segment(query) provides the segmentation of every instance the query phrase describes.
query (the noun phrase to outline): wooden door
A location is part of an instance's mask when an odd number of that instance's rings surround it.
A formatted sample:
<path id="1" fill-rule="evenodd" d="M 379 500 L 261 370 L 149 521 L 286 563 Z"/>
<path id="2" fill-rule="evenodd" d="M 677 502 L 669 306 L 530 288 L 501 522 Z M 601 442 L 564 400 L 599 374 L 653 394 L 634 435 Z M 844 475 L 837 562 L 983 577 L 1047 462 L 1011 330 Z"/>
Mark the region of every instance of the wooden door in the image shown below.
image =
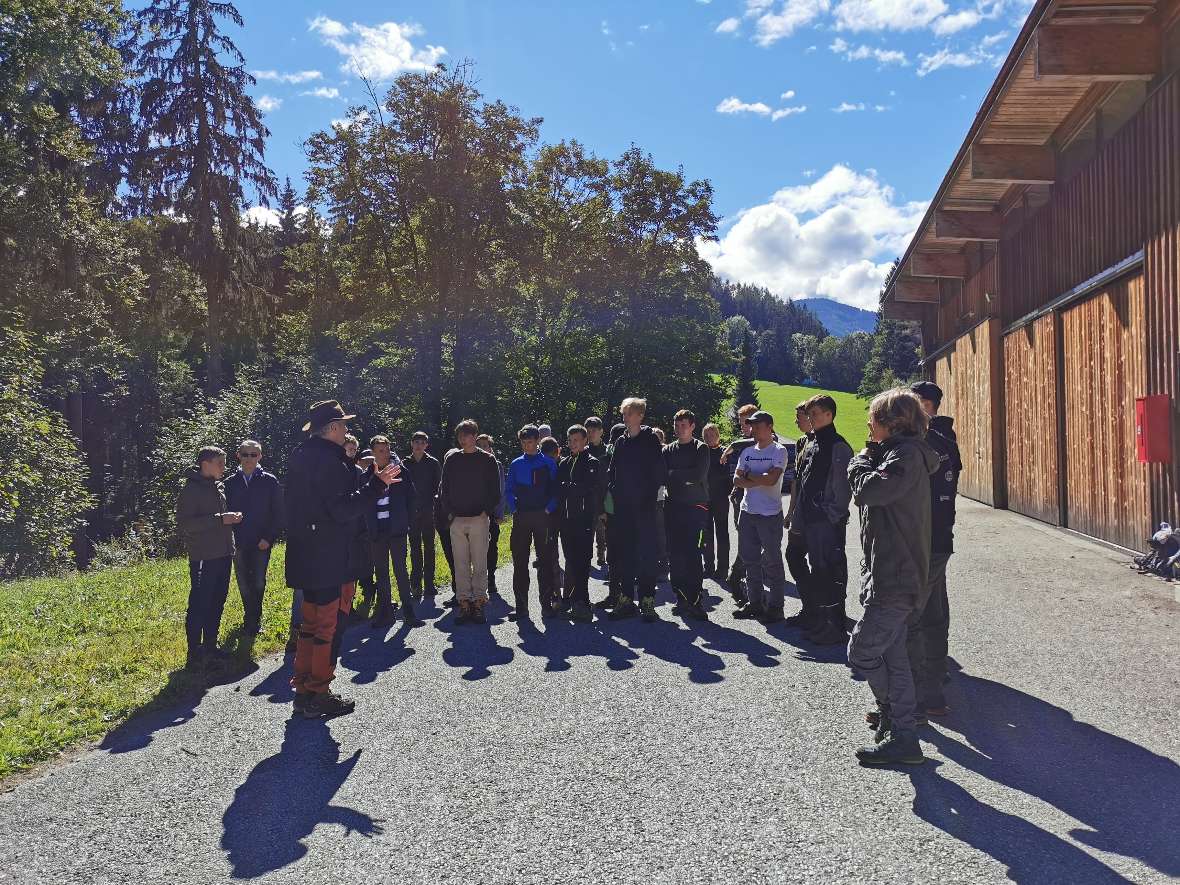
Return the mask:
<path id="1" fill-rule="evenodd" d="M 1005 433 L 1008 505 L 1011 510 L 1056 525 L 1060 520 L 1059 500 L 1057 354 L 1055 329 L 1056 319 L 1052 314 L 1041 317 L 1004 337 L 1004 356 Z"/>

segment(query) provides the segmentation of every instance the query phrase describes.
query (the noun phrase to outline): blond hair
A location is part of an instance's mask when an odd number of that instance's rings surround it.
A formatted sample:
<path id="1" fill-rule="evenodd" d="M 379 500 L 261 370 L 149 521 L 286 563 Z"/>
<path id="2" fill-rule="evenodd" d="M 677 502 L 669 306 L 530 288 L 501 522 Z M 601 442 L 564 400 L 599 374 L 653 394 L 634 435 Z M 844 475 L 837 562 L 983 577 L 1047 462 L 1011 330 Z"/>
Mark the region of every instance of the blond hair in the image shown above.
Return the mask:
<path id="1" fill-rule="evenodd" d="M 646 399 L 637 397 L 627 397 L 622 402 L 620 409 L 621 414 L 625 415 L 631 410 L 638 410 L 641 414 L 645 414 L 647 404 Z"/>
<path id="2" fill-rule="evenodd" d="M 908 388 L 898 387 L 886 391 L 876 396 L 869 405 L 869 416 L 876 423 L 888 429 L 891 435 L 897 434 L 917 436 L 925 436 L 929 419 L 922 407 L 920 398 Z"/>
<path id="3" fill-rule="evenodd" d="M 737 409 L 736 415 L 740 418 L 746 418 L 759 410 L 758 406 L 754 404 L 745 404 Z"/>

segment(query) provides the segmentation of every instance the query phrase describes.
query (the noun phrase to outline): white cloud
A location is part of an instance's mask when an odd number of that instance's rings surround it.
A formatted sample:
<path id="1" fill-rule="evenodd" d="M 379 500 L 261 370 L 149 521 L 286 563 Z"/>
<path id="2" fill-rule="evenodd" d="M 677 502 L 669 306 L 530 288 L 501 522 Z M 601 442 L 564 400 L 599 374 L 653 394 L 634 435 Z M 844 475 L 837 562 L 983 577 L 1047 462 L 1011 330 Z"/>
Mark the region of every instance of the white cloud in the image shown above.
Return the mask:
<path id="1" fill-rule="evenodd" d="M 816 45 L 810 45 L 805 49 L 805 54 L 810 54 L 816 52 L 818 48 Z"/>
<path id="2" fill-rule="evenodd" d="M 243 223 L 260 225 L 264 227 L 277 228 L 280 224 L 281 216 L 279 212 L 272 208 L 259 205 L 248 207 L 241 215 Z M 308 207 L 300 204 L 292 211 L 296 217 L 301 217 L 307 213 Z"/>
<path id="3" fill-rule="evenodd" d="M 331 119 L 331 125 L 333 128 L 348 129 L 356 125 L 366 123 L 371 119 L 367 111 L 362 110 L 358 113 L 350 117 Z"/>
<path id="4" fill-rule="evenodd" d="M 779 96 L 783 100 L 789 100 L 794 98 L 796 94 L 795 90 L 791 89 L 784 92 Z"/>
<path id="5" fill-rule="evenodd" d="M 899 50 L 890 50 L 864 45 L 854 47 L 842 38 L 836 38 L 829 47 L 832 52 L 843 56 L 845 60 L 852 61 L 871 59 L 882 65 L 895 64 L 908 67 L 909 61 L 905 53 Z"/>
<path id="6" fill-rule="evenodd" d="M 783 297 L 823 296 L 867 309 L 876 309 L 879 290 L 893 258 L 905 248 L 926 210 L 925 202 L 897 203 L 893 190 L 870 171 L 860 173 L 838 163 L 820 177 L 804 185 L 782 188 L 767 202 L 741 212 L 718 242 L 698 242 L 698 249 L 718 274 L 728 279 L 762 285 Z"/>
<path id="7" fill-rule="evenodd" d="M 844 101 L 837 106 L 832 108 L 832 112 L 839 114 L 862 111 L 866 110 L 866 106 L 863 102 L 855 103 L 851 103 Z"/>
<path id="8" fill-rule="evenodd" d="M 786 107 L 775 110 L 771 117 L 772 121 L 777 121 L 783 118 L 802 113 L 807 111 L 807 105 L 799 105 L 801 106 Z"/>
<path id="9" fill-rule="evenodd" d="M 282 107 L 282 99 L 277 98 L 264 94 L 259 97 L 255 102 L 259 110 L 265 113 L 269 113 Z"/>
<path id="10" fill-rule="evenodd" d="M 307 91 L 300 92 L 300 96 L 307 96 L 328 99 L 335 99 L 340 97 L 339 89 L 335 87 L 317 87 L 316 89 Z"/>
<path id="11" fill-rule="evenodd" d="M 733 17 L 725 19 L 719 23 L 715 29 L 715 33 L 726 34 L 732 34 L 738 32 L 741 22 L 739 18 Z"/>
<path id="12" fill-rule="evenodd" d="M 784 0 L 777 2 L 770 0 L 747 0 L 745 17 L 754 21 L 755 28 L 754 39 L 760 46 L 769 46 L 781 39 L 791 36 L 797 29 L 808 24 L 830 10 L 830 0 Z"/>
<path id="13" fill-rule="evenodd" d="M 424 32 L 418 25 L 406 23 L 385 22 L 375 26 L 356 24 L 346 25 L 321 15 L 309 22 L 309 29 L 319 35 L 324 43 L 345 57 L 340 69 L 348 73 L 377 80 L 387 80 L 404 71 L 424 71 L 434 67 L 447 51 L 444 47 L 427 44 L 424 48 L 416 48 L 409 38 L 420 36 Z"/>
<path id="14" fill-rule="evenodd" d="M 875 30 L 891 30 L 904 31 L 928 27 L 935 19 L 947 12 L 947 6 L 944 0 L 840 0 L 834 11 L 837 29 L 854 31 Z"/>
<path id="15" fill-rule="evenodd" d="M 975 10 L 965 9 L 952 14 L 944 15 L 934 20 L 931 25 L 931 29 L 936 35 L 943 36 L 974 27 L 982 20 L 981 14 Z"/>
<path id="16" fill-rule="evenodd" d="M 989 49 L 1007 40 L 1010 35 L 1008 31 L 1002 31 L 997 33 L 983 37 L 980 42 L 980 46 L 986 49 Z"/>
<path id="17" fill-rule="evenodd" d="M 873 105 L 873 110 L 876 112 L 886 112 L 892 109 L 890 106 L 879 104 Z"/>
<path id="18" fill-rule="evenodd" d="M 257 80 L 271 81 L 292 84 L 298 84 L 313 80 L 321 79 L 323 75 L 319 70 L 311 70 L 292 72 L 280 72 L 273 70 L 260 70 L 251 72 Z"/>
<path id="19" fill-rule="evenodd" d="M 949 48 L 943 48 L 932 54 L 919 54 L 919 63 L 916 74 L 921 78 L 935 71 L 945 67 L 970 68 L 987 62 L 996 60 L 994 56 L 977 47 L 964 51 L 954 51 Z"/>
<path id="20" fill-rule="evenodd" d="M 763 102 L 746 103 L 734 96 L 730 96 L 719 103 L 715 108 L 716 112 L 725 114 L 752 113 L 763 116 L 771 115 L 771 108 Z"/>

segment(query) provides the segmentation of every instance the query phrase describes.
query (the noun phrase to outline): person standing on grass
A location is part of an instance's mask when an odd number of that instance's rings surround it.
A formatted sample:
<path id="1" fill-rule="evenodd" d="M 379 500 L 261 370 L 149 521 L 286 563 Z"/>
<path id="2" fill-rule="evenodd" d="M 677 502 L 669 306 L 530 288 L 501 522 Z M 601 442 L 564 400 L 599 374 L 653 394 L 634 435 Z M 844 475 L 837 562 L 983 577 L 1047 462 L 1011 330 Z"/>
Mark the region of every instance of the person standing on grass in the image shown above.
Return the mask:
<path id="1" fill-rule="evenodd" d="M 610 616 L 611 620 L 624 620 L 642 612 L 645 622 L 656 622 L 655 597 L 658 572 L 657 509 L 658 491 L 665 481 L 665 471 L 661 444 L 652 429 L 642 424 L 646 409 L 646 400 L 629 396 L 620 406 L 625 428 L 614 444 L 608 472 L 608 488 L 614 513 L 612 518 L 617 524 L 614 536 L 608 543 L 609 550 L 619 547 L 618 563 L 611 562 L 612 583 L 617 573 L 617 595 Z"/>
<path id="2" fill-rule="evenodd" d="M 732 482 L 742 451 L 754 445 L 749 417 L 759 410 L 756 404 L 744 404 L 738 408 L 736 413 L 742 436 L 728 445 L 720 456 L 720 463 L 727 468 Z M 747 600 L 744 584 L 745 578 L 745 569 L 739 550 L 735 556 L 726 579 L 726 584 L 739 607 L 745 606 Z M 734 527 L 738 527 L 742 502 L 745 492 L 743 488 L 731 482 L 730 502 L 732 506 Z M 718 562 L 718 569 L 724 568 L 724 563 Z"/>
<path id="3" fill-rule="evenodd" d="M 566 432 L 570 454 L 561 461 L 556 474 L 557 510 L 560 522 L 561 546 L 565 556 L 567 584 L 570 590 L 571 618 L 574 622 L 589 623 L 592 619 L 588 584 L 602 485 L 601 472 L 603 464 L 588 451 L 588 429 L 581 425 L 574 425 Z"/>
<path id="4" fill-rule="evenodd" d="M 444 459 L 439 496 L 443 513 L 448 520 L 454 565 L 454 578 L 456 589 L 456 624 L 462 624 L 469 620 L 482 624 L 487 622 L 484 609 L 488 600 L 487 573 L 487 551 L 490 525 L 500 501 L 500 481 L 498 465 L 494 457 L 476 446 L 479 427 L 474 419 L 465 419 L 456 426 L 456 437 L 459 447 L 450 451 Z"/>
<path id="5" fill-rule="evenodd" d="M 416 507 L 412 519 L 409 533 L 410 555 L 410 588 L 415 600 L 421 600 L 423 595 L 435 595 L 435 509 L 434 505 L 441 479 L 441 462 L 427 451 L 430 440 L 429 435 L 423 431 L 415 431 L 411 438 L 411 454 L 402 464 L 404 471 L 414 486 Z"/>
<path id="6" fill-rule="evenodd" d="M 781 488 L 788 458 L 787 448 L 776 440 L 771 413 L 759 410 L 749 416 L 754 444 L 741 450 L 733 483 L 744 491 L 738 523 L 738 545 L 746 576 L 748 604 L 734 613 L 734 617 L 741 619 L 758 619 L 767 624 L 783 621 L 783 604 L 785 588 L 785 571 L 782 553 L 783 520 Z"/>
<path id="7" fill-rule="evenodd" d="M 716 424 L 710 423 L 703 427 L 702 438 L 708 450 L 709 464 L 707 489 L 709 501 L 709 525 L 704 534 L 703 561 L 705 577 L 723 580 L 729 559 L 729 496 L 732 490 L 732 476 L 721 462 L 723 450 L 720 444 L 720 429 Z"/>
<path id="8" fill-rule="evenodd" d="M 796 484 L 798 501 L 792 503 L 791 529 L 798 533 L 796 554 L 805 553 L 810 574 L 802 597 L 813 600 L 816 607 L 814 618 L 801 623 L 808 639 L 818 645 L 841 645 L 847 642 L 848 631 L 846 614 L 847 566 L 845 543 L 852 491 L 848 483 L 847 466 L 852 456 L 852 449 L 835 428 L 836 403 L 830 395 L 820 393 L 807 401 L 807 415 L 813 434 L 804 453 L 804 463 Z"/>
<path id="9" fill-rule="evenodd" d="M 587 431 L 588 437 L 586 451 L 600 462 L 604 482 L 607 450 L 607 444 L 604 438 L 604 423 L 601 417 L 591 416 L 586 418 L 583 424 Z M 596 550 L 595 565 L 601 573 L 607 569 L 607 550 L 606 513 L 600 511 L 595 524 L 595 546 Z"/>
<path id="10" fill-rule="evenodd" d="M 229 510 L 222 481 L 225 471 L 226 454 L 221 448 L 208 446 L 198 452 L 196 466 L 190 468 L 178 499 L 176 515 L 177 526 L 186 543 L 189 560 L 190 588 L 185 624 L 188 651 L 186 666 L 193 667 L 207 659 L 228 657 L 216 644 L 228 588 L 235 547 L 233 527 L 242 523 L 244 514 Z"/>
<path id="11" fill-rule="evenodd" d="M 490 597 L 499 595 L 495 577 L 498 564 L 498 547 L 501 525 L 505 516 L 505 474 L 503 466 L 495 456 L 494 447 L 494 439 L 488 434 L 482 433 L 477 437 L 476 444 L 480 449 L 492 455 L 496 460 L 496 466 L 500 481 L 500 500 L 491 520 L 487 558 L 488 580 L 488 592 Z"/>
<path id="12" fill-rule="evenodd" d="M 412 481 L 404 481 L 386 487 L 384 495 L 377 500 L 375 508 L 366 513 L 365 519 L 371 557 L 376 573 L 376 604 L 371 624 L 374 629 L 387 628 L 395 621 L 397 607 L 393 604 L 390 571 L 391 560 L 396 581 L 405 624 L 409 627 L 422 626 L 423 622 L 416 617 L 406 564 L 407 556 L 407 538 L 416 507 L 416 492 Z M 402 469 L 402 462 L 392 453 L 389 438 L 377 434 L 370 442 L 376 470 L 381 471 L 392 463 Z"/>
<path id="13" fill-rule="evenodd" d="M 702 604 L 703 586 L 702 535 L 710 529 L 708 479 L 710 461 L 709 448 L 694 436 L 696 424 L 694 412 L 682 408 L 674 416 L 675 441 L 662 447 L 667 476 L 665 512 L 671 584 L 679 599 L 684 614 L 697 619 L 706 619 Z"/>
<path id="14" fill-rule="evenodd" d="M 846 471 L 860 515 L 862 554 L 862 592 L 863 616 L 855 626 L 848 647 L 848 663 L 864 676 L 877 703 L 875 745 L 859 749 L 856 755 L 863 765 L 918 764 L 925 761 L 916 732 L 916 697 L 907 648 L 907 627 L 927 590 L 931 552 L 931 509 L 930 476 L 939 466 L 939 456 L 924 439 L 928 421 L 918 397 L 908 389 L 896 388 L 876 396 L 869 405 L 869 442 L 851 461 Z"/>
<path id="15" fill-rule="evenodd" d="M 259 465 L 263 450 L 257 441 L 248 438 L 239 444 L 237 452 L 240 468 L 224 482 L 227 510 L 243 513 L 243 521 L 233 526 L 235 544 L 234 571 L 243 605 L 244 614 L 243 633 L 250 637 L 261 632 L 262 612 L 268 568 L 273 545 L 281 532 L 283 519 L 282 488 L 277 478 Z"/>
<path id="16" fill-rule="evenodd" d="M 553 459 L 539 451 L 539 429 L 530 423 L 517 432 L 522 454 L 510 462 L 505 482 L 505 510 L 513 516 L 510 541 L 513 564 L 513 587 L 515 611 L 508 616 L 510 620 L 523 622 L 529 619 L 530 558 L 534 549 L 538 559 L 539 597 L 543 616 L 550 607 L 556 589 L 551 583 L 553 572 L 549 558 L 551 549 L 548 540 L 551 514 L 557 511 L 556 464 Z"/>
<path id="17" fill-rule="evenodd" d="M 392 484 L 401 483 L 400 468 L 392 462 L 379 471 L 370 466 L 364 472 L 366 480 L 358 485 L 358 469 L 344 451 L 347 422 L 356 416 L 347 415 L 337 400 L 314 402 L 303 430 L 311 435 L 293 453 L 288 474 L 286 576 L 288 586 L 303 590 L 302 620 L 291 681 L 296 693 L 294 708 L 308 718 L 351 714 L 356 704 L 330 691 L 339 644 L 355 593 L 355 543 L 357 526 Z"/>

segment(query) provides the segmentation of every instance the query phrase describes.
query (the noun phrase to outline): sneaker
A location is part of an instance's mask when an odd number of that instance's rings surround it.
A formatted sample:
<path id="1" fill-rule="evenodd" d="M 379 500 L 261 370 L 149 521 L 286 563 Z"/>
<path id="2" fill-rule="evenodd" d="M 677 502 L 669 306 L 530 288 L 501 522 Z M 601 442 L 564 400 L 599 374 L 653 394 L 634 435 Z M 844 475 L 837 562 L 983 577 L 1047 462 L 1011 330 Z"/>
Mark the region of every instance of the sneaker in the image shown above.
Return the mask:
<path id="1" fill-rule="evenodd" d="M 763 613 L 761 609 L 752 605 L 748 605 L 733 612 L 733 619 L 746 620 L 754 620 L 759 618 Z"/>
<path id="2" fill-rule="evenodd" d="M 305 703 L 303 714 L 307 719 L 324 718 L 331 718 L 352 713 L 355 708 L 355 701 L 340 696 L 330 692 L 323 692 L 312 695 Z"/>
<path id="3" fill-rule="evenodd" d="M 759 617 L 758 620 L 765 625 L 769 625 L 783 622 L 785 619 L 782 607 L 777 607 L 765 610 Z"/>
<path id="4" fill-rule="evenodd" d="M 655 607 L 655 598 L 652 596 L 646 596 L 641 598 L 640 607 L 643 621 L 647 623 L 652 623 L 659 620 Z"/>
<path id="5" fill-rule="evenodd" d="M 886 738 L 874 746 L 861 748 L 855 752 L 860 764 L 867 766 L 881 766 L 899 764 L 917 765 L 926 762 L 916 732 L 910 730 L 891 731 Z"/>
<path id="6" fill-rule="evenodd" d="M 826 622 L 820 627 L 807 634 L 806 638 L 814 644 L 819 645 L 831 646 L 848 644 L 848 634 L 830 622 Z"/>
<path id="7" fill-rule="evenodd" d="M 609 615 L 609 619 L 615 621 L 622 620 L 634 617 L 639 614 L 639 610 L 633 599 L 620 594 L 613 606 L 613 608 Z"/>
<path id="8" fill-rule="evenodd" d="M 570 618 L 574 623 L 591 623 L 593 619 L 592 609 L 586 603 L 578 602 L 571 607 Z"/>

